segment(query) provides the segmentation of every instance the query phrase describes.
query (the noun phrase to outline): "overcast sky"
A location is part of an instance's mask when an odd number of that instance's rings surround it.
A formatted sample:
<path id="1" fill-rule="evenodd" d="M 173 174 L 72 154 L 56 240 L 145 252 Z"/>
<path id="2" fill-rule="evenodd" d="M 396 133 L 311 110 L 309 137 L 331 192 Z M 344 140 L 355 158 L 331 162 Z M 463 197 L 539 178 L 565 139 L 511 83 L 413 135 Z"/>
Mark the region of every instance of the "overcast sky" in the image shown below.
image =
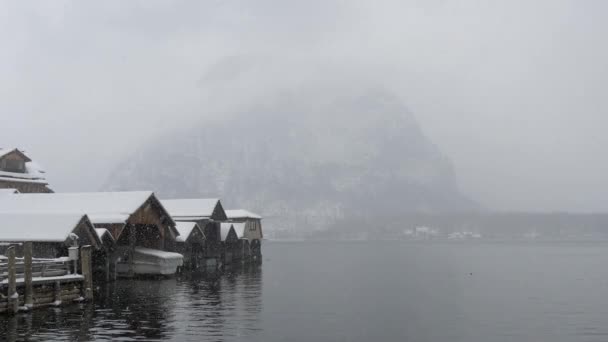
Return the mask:
<path id="1" fill-rule="evenodd" d="M 199 118 L 216 118 L 301 82 L 367 82 L 393 90 L 413 112 L 427 135 L 453 160 L 463 191 L 489 208 L 501 210 L 533 210 L 608 211 L 608 159 L 604 153 L 608 145 L 608 108 L 606 92 L 608 77 L 608 2 L 600 0 L 452 1 L 433 0 L 359 1 L 318 0 L 300 1 L 122 1 L 53 1 L 40 2 L 4 1 L 0 2 L 0 107 L 1 147 L 20 146 L 45 166 L 56 191 L 96 190 L 118 160 L 156 135 Z"/>

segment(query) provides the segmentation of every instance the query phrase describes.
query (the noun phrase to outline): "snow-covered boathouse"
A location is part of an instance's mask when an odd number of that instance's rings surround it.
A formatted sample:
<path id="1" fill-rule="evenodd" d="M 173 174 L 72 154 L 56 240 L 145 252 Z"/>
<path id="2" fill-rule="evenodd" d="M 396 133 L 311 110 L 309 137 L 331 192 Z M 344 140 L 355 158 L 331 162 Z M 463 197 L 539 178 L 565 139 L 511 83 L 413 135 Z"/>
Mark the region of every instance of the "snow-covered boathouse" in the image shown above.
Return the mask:
<path id="1" fill-rule="evenodd" d="M 116 242 L 110 231 L 104 228 L 94 228 L 102 244 L 101 248 L 93 251 L 93 258 L 94 262 L 92 270 L 96 279 L 103 279 L 107 282 L 112 280 L 112 275 L 111 258 L 115 251 L 116 246 Z"/>
<path id="2" fill-rule="evenodd" d="M 238 252 L 239 244 L 238 237 L 232 223 L 221 223 L 221 239 L 223 247 L 221 259 L 224 264 L 231 264 L 235 256 Z"/>
<path id="3" fill-rule="evenodd" d="M 238 239 L 238 245 L 236 250 L 233 256 L 234 259 L 238 259 L 244 262 L 251 260 L 251 250 L 250 245 L 251 245 L 250 241 L 246 236 L 246 231 L 247 227 L 246 222 L 231 222 L 234 229 Z"/>
<path id="4" fill-rule="evenodd" d="M 95 231 L 93 225 L 87 216 L 82 214 L 22 213 L 0 213 L 0 254 L 4 254 L 9 245 L 16 245 L 16 254 L 21 257 L 23 256 L 22 242 L 32 242 L 33 258 L 55 258 L 68 256 L 68 247 L 90 245 L 94 249 L 100 248 L 102 243 Z"/>
<path id="5" fill-rule="evenodd" d="M 118 262 L 128 265 L 128 277 L 137 274 L 137 270 L 132 266 L 137 261 L 133 259 L 134 248 L 140 247 L 164 251 L 166 241 L 174 241 L 178 234 L 173 220 L 152 191 L 141 191 L 139 192 L 112 192 L 78 193 L 28 194 L 18 194 L 7 196 L 0 196 L 0 212 L 25 213 L 29 212 L 50 213 L 64 213 L 83 212 L 87 214 L 95 227 L 108 229 L 114 239 L 116 244 L 111 256 L 111 263 Z M 125 269 L 124 265 L 120 269 Z"/>
<path id="6" fill-rule="evenodd" d="M 219 199 L 163 199 L 161 202 L 176 222 L 196 222 L 203 231 L 205 238 L 205 262 L 207 268 L 215 267 L 222 254 L 221 229 L 220 223 L 227 220 L 226 214 Z"/>
<path id="7" fill-rule="evenodd" d="M 0 189 L 15 189 L 22 193 L 47 193 L 54 192 L 48 187 L 48 183 L 45 178 L 44 171 L 21 150 L 17 149 L 4 149 L 0 148 Z"/>
<path id="8" fill-rule="evenodd" d="M 204 261 L 205 236 L 199 225 L 195 222 L 178 221 L 176 224 L 176 229 L 178 230 L 179 234 L 174 242 L 168 243 L 168 250 L 182 254 L 184 258 L 184 268 L 190 270 L 196 270 Z"/>
<path id="9" fill-rule="evenodd" d="M 95 230 L 99 238 L 102 243 L 103 248 L 106 250 L 111 250 L 113 249 L 116 242 L 111 234 L 108 229 L 102 228 L 95 228 Z"/>
<path id="10" fill-rule="evenodd" d="M 263 238 L 262 223 L 261 225 L 262 216 L 243 209 L 238 209 L 234 210 L 225 210 L 229 222 L 240 223 L 244 223 L 242 234 L 238 239 L 245 239 L 249 240 L 249 246 L 252 256 L 257 258 L 261 257 L 261 242 Z M 236 224 L 234 229 L 237 229 Z M 240 230 L 236 232 L 239 233 Z"/>

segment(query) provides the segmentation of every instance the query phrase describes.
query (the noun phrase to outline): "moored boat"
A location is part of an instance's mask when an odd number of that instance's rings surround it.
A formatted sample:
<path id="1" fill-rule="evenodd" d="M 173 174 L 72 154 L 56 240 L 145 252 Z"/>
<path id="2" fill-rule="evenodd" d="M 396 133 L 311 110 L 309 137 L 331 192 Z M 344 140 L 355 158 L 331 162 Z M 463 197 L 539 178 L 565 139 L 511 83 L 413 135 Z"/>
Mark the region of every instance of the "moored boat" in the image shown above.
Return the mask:
<path id="1" fill-rule="evenodd" d="M 131 261 L 128 257 L 120 260 L 116 265 L 116 270 L 119 275 L 172 275 L 176 273 L 178 268 L 179 267 L 183 266 L 183 255 L 178 253 L 163 251 L 149 248 L 139 247 L 135 247 L 131 254 L 132 258 Z"/>

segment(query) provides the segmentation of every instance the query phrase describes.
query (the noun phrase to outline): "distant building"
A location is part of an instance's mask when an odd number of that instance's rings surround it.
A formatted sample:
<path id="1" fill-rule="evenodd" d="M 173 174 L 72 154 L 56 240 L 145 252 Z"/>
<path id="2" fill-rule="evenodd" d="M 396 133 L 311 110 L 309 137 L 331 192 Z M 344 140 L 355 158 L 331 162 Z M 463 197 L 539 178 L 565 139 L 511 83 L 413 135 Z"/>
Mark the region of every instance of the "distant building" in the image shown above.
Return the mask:
<path id="1" fill-rule="evenodd" d="M 244 249 L 244 258 L 248 253 L 257 258 L 261 257 L 261 241 L 263 238 L 263 234 L 261 222 L 262 218 L 260 215 L 241 209 L 235 210 L 226 210 L 226 215 L 229 221 L 235 223 L 234 228 L 236 231 L 239 239 L 246 239 L 249 243 L 245 244 Z"/>
<path id="2" fill-rule="evenodd" d="M 45 172 L 22 151 L 18 149 L 0 149 L 0 189 L 15 189 L 22 193 L 49 193 L 53 192 L 49 187 L 44 175 Z"/>

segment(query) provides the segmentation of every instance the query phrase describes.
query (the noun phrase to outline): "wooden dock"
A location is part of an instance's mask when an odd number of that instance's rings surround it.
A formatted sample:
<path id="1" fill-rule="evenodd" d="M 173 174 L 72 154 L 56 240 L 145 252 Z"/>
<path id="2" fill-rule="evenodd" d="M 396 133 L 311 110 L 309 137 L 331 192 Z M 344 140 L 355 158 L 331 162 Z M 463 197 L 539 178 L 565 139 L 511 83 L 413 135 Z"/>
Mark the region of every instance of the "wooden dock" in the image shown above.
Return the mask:
<path id="1" fill-rule="evenodd" d="M 7 257 L 0 259 L 0 313 L 14 314 L 20 311 L 27 311 L 41 307 L 54 306 L 93 299 L 91 264 L 91 246 L 80 247 L 78 257 L 51 259 L 32 259 L 32 242 L 25 242 L 23 248 L 24 258 L 16 258 L 14 245 L 7 249 Z"/>

